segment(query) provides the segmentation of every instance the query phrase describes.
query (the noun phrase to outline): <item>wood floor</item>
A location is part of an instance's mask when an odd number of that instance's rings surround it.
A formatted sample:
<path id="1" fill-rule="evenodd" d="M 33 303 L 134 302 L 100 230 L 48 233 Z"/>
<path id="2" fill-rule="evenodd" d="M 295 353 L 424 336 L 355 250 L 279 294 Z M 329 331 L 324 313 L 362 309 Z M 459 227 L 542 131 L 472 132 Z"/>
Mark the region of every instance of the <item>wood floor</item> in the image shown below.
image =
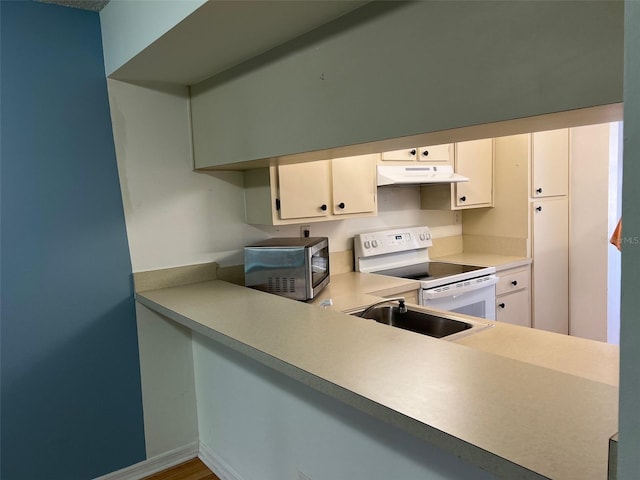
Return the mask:
<path id="1" fill-rule="evenodd" d="M 166 470 L 147 477 L 142 480 L 221 480 L 197 458 L 194 459 Z"/>

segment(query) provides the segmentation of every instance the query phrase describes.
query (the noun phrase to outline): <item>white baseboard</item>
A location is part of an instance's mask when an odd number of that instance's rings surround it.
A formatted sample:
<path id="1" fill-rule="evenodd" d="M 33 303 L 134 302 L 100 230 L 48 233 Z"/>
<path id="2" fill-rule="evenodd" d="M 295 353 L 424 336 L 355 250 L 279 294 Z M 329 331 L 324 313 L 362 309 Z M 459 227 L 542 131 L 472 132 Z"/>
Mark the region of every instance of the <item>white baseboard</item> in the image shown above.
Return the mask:
<path id="1" fill-rule="evenodd" d="M 243 480 L 241 476 L 229 465 L 223 460 L 209 447 L 200 441 L 199 453 L 198 456 L 202 462 L 222 480 Z"/>
<path id="2" fill-rule="evenodd" d="M 197 457 L 200 451 L 199 441 L 194 443 L 172 450 L 125 468 L 94 479 L 95 480 L 139 480 L 146 477 Z"/>

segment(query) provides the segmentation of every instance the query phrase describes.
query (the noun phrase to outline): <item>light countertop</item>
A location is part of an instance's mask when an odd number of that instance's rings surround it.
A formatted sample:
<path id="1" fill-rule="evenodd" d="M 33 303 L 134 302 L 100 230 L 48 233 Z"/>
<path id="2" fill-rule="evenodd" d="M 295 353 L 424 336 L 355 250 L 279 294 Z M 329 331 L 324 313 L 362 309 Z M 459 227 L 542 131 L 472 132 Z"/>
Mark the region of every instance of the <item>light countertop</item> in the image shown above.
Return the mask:
<path id="1" fill-rule="evenodd" d="M 417 290 L 420 286 L 420 281 L 386 276 L 368 273 L 350 272 L 331 276 L 330 282 L 311 303 L 317 305 L 330 298 L 333 303 L 332 310 L 343 312 L 354 311 L 365 307 L 386 297 L 398 295 L 413 290 Z"/>
<path id="2" fill-rule="evenodd" d="M 179 323 L 226 345 L 270 367 L 343 402 L 434 444 L 505 478 L 603 479 L 607 476 L 608 440 L 617 430 L 617 360 L 615 347 L 584 340 L 579 346 L 565 336 L 532 331 L 520 327 L 499 325 L 453 342 L 435 339 L 345 314 L 220 281 L 212 281 L 139 293 L 137 298 L 139 302 Z M 379 279 L 356 275 L 343 277 L 345 282 L 373 282 L 372 291 L 369 284 L 356 304 L 372 292 L 402 289 L 407 285 L 385 284 Z M 530 351 L 542 346 L 551 353 L 547 356 Z"/>

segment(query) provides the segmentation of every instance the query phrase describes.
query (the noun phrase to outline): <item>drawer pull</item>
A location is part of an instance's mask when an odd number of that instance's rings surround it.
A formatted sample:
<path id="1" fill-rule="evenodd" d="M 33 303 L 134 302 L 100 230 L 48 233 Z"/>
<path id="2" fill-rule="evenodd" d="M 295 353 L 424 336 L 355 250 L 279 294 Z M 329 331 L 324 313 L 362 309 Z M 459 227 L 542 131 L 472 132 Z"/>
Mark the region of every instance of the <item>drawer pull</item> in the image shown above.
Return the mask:
<path id="1" fill-rule="evenodd" d="M 506 305 L 504 304 L 506 303 L 500 303 L 498 306 L 503 309 L 504 309 Z"/>
<path id="2" fill-rule="evenodd" d="M 514 286 L 517 286 L 518 282 L 515 280 L 510 283 Z"/>

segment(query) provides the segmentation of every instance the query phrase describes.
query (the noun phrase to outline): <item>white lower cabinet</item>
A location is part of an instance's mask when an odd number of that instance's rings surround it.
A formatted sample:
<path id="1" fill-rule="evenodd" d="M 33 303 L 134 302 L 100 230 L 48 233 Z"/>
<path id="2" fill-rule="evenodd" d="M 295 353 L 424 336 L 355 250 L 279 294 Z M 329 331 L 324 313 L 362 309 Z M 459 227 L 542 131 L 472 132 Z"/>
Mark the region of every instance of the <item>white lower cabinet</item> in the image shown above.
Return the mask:
<path id="1" fill-rule="evenodd" d="M 531 327 L 530 288 L 530 269 L 529 266 L 519 267 L 497 272 L 499 280 L 496 286 L 496 321 L 501 322 L 528 327 Z"/>

